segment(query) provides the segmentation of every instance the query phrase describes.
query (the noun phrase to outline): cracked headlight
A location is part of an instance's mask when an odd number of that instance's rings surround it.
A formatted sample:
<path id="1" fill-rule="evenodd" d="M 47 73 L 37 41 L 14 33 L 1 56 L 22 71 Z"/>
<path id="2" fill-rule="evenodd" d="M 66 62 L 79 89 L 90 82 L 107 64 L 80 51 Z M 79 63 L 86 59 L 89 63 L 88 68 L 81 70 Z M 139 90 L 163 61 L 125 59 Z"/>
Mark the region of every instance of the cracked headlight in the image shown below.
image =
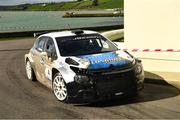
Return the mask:
<path id="1" fill-rule="evenodd" d="M 89 78 L 87 76 L 83 75 L 75 75 L 74 78 L 75 82 L 76 82 L 80 84 L 88 84 L 89 82 Z"/>
<path id="2" fill-rule="evenodd" d="M 87 68 L 90 64 L 90 62 L 88 60 L 84 59 L 80 59 L 78 62 L 82 65 Z"/>

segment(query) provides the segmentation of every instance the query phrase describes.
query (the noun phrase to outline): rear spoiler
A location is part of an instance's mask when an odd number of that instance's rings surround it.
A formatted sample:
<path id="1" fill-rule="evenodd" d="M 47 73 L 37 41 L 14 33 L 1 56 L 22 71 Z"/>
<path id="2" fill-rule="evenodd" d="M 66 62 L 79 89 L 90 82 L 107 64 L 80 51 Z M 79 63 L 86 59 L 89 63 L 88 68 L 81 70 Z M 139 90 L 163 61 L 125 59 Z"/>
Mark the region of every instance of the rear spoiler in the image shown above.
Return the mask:
<path id="1" fill-rule="evenodd" d="M 37 37 L 44 34 L 49 33 L 48 31 L 44 31 L 46 32 L 41 32 L 33 33 L 33 36 L 36 37 Z"/>

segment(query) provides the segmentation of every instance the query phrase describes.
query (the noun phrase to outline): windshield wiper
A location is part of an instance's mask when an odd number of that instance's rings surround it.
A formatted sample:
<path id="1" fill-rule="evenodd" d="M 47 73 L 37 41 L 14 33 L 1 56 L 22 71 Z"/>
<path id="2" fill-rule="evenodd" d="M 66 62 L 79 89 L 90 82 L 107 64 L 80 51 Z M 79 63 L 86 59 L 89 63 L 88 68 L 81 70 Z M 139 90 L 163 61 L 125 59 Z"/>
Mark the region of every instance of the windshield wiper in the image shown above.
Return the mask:
<path id="1" fill-rule="evenodd" d="M 114 51 L 101 51 L 101 53 L 112 52 Z"/>
<path id="2" fill-rule="evenodd" d="M 92 54 L 96 54 L 101 53 L 111 52 L 113 51 L 97 51 L 95 52 L 90 53 Z"/>

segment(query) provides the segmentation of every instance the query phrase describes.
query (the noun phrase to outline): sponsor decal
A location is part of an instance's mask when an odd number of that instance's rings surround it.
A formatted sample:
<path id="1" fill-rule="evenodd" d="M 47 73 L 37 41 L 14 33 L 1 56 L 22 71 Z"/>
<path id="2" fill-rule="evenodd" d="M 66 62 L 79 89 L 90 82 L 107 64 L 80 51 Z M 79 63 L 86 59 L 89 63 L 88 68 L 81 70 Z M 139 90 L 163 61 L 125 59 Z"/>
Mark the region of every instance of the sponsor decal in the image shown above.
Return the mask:
<path id="1" fill-rule="evenodd" d="M 86 59 L 90 61 L 90 66 L 89 64 L 88 69 L 102 69 L 111 68 L 109 67 L 113 65 L 115 67 L 120 67 L 130 63 L 132 61 L 128 56 L 127 54 L 121 51 L 122 52 L 110 52 L 104 53 L 93 55 L 88 55 L 80 56 L 81 58 Z"/>
<path id="2" fill-rule="evenodd" d="M 102 60 L 98 60 L 90 63 L 92 64 L 96 64 L 101 62 L 108 63 L 114 62 L 118 62 L 124 59 L 122 57 L 119 57 L 115 58 Z"/>

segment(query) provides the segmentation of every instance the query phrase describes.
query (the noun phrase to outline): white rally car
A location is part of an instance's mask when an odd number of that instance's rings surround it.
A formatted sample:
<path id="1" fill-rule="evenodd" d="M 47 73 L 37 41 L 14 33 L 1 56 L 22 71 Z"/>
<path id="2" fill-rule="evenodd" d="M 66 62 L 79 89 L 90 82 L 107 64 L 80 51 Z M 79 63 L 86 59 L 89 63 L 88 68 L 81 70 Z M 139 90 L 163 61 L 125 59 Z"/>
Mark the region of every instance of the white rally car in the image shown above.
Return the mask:
<path id="1" fill-rule="evenodd" d="M 37 80 L 48 87 L 52 89 L 56 98 L 62 102 L 66 102 L 74 98 L 88 101 L 95 100 L 114 98 L 126 95 L 134 95 L 143 88 L 144 77 L 144 73 L 142 65 L 140 60 L 134 58 L 132 55 L 125 51 L 118 49 L 115 44 L 100 34 L 96 32 L 92 31 L 75 30 L 73 31 L 56 32 L 44 34 L 38 37 L 36 41 L 28 54 L 25 55 L 26 70 L 28 79 L 33 80 Z"/>

